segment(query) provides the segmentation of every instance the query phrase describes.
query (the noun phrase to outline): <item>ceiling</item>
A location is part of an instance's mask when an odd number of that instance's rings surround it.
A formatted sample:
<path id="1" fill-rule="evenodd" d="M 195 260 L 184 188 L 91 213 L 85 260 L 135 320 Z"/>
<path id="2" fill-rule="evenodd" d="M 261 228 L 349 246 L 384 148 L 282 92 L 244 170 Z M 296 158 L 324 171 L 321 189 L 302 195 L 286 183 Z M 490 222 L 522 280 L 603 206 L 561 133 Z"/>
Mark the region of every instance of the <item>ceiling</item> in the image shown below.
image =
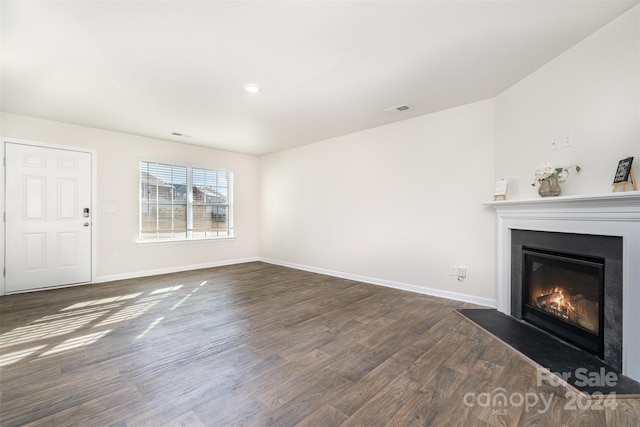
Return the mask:
<path id="1" fill-rule="evenodd" d="M 2 45 L 1 108 L 8 112 L 250 154 L 261 155 L 477 101 L 495 96 L 639 2 L 635 1 L 521 1 L 191 1 L 1 1 Z M 262 90 L 254 95 L 243 90 L 246 83 L 258 83 Z M 401 113 L 382 110 L 407 103 L 414 108 Z"/>

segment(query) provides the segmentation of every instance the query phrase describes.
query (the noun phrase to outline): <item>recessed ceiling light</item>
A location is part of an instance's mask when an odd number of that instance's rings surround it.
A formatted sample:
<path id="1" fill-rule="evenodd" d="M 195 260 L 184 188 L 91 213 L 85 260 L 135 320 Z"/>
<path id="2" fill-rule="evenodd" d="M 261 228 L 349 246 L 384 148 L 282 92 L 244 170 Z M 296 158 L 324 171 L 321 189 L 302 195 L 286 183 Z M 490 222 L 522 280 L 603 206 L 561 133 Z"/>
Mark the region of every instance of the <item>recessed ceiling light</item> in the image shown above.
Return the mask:
<path id="1" fill-rule="evenodd" d="M 261 87 L 257 84 L 249 83 L 244 85 L 245 90 L 250 93 L 258 93 L 261 89 Z"/>
<path id="2" fill-rule="evenodd" d="M 170 135 L 177 137 L 189 138 L 193 135 L 189 135 L 177 132 L 174 132 Z"/>

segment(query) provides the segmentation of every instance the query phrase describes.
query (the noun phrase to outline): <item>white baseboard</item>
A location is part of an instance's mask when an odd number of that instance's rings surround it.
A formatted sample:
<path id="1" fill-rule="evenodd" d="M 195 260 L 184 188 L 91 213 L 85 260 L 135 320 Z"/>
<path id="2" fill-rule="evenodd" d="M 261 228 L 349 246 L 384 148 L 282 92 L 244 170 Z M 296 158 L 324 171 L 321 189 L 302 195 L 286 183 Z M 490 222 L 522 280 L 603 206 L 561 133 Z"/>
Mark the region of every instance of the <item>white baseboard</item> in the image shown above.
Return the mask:
<path id="1" fill-rule="evenodd" d="M 133 272 L 120 274 L 111 275 L 97 276 L 93 283 L 101 283 L 113 281 L 137 278 L 156 275 L 181 272 L 200 269 L 216 267 L 260 261 L 259 257 L 249 257 L 240 259 L 219 261 L 207 263 L 166 268 Z"/>
<path id="2" fill-rule="evenodd" d="M 330 276 L 357 281 L 365 283 L 413 292 L 426 295 L 433 296 L 495 308 L 497 307 L 497 300 L 459 293 L 409 284 L 370 277 L 341 272 L 314 267 L 272 259 L 259 257 L 259 261 L 267 263 Z"/>
<path id="3" fill-rule="evenodd" d="M 305 271 L 376 285 L 433 296 L 495 308 L 497 307 L 497 300 L 459 293 L 387 280 L 331 270 L 262 257 L 249 257 L 239 259 L 219 261 L 214 262 L 157 269 L 110 275 L 97 276 L 92 282 L 84 284 L 100 283 L 173 273 L 245 263 L 258 261 L 295 269 Z"/>

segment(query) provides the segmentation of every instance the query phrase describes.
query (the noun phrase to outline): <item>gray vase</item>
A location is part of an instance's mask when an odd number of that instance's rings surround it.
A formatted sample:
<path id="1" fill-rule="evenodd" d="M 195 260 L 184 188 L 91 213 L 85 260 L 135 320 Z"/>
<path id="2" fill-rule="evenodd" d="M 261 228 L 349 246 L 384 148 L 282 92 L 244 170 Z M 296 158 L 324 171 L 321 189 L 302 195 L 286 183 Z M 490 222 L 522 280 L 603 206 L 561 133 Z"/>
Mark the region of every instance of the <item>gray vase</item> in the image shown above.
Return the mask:
<path id="1" fill-rule="evenodd" d="M 547 197 L 558 196 L 561 192 L 561 188 L 558 182 L 558 178 L 548 178 L 540 181 L 540 186 L 538 192 L 541 197 Z"/>

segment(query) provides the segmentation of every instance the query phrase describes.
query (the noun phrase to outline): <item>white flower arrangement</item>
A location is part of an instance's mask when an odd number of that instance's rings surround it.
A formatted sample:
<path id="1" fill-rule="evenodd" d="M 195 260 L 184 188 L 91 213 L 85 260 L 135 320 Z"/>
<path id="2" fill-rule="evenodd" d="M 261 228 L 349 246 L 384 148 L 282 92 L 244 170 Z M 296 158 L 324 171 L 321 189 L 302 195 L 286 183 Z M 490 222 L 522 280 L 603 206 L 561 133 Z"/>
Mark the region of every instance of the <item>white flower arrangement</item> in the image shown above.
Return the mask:
<path id="1" fill-rule="evenodd" d="M 580 172 L 581 169 L 579 165 L 574 165 L 566 167 L 558 167 L 554 166 L 550 163 L 546 163 L 538 166 L 535 171 L 535 181 L 530 185 L 535 186 L 536 181 L 539 182 L 551 178 L 555 178 L 561 183 L 566 181 L 569 175 L 569 169 L 575 166 L 576 172 Z"/>

